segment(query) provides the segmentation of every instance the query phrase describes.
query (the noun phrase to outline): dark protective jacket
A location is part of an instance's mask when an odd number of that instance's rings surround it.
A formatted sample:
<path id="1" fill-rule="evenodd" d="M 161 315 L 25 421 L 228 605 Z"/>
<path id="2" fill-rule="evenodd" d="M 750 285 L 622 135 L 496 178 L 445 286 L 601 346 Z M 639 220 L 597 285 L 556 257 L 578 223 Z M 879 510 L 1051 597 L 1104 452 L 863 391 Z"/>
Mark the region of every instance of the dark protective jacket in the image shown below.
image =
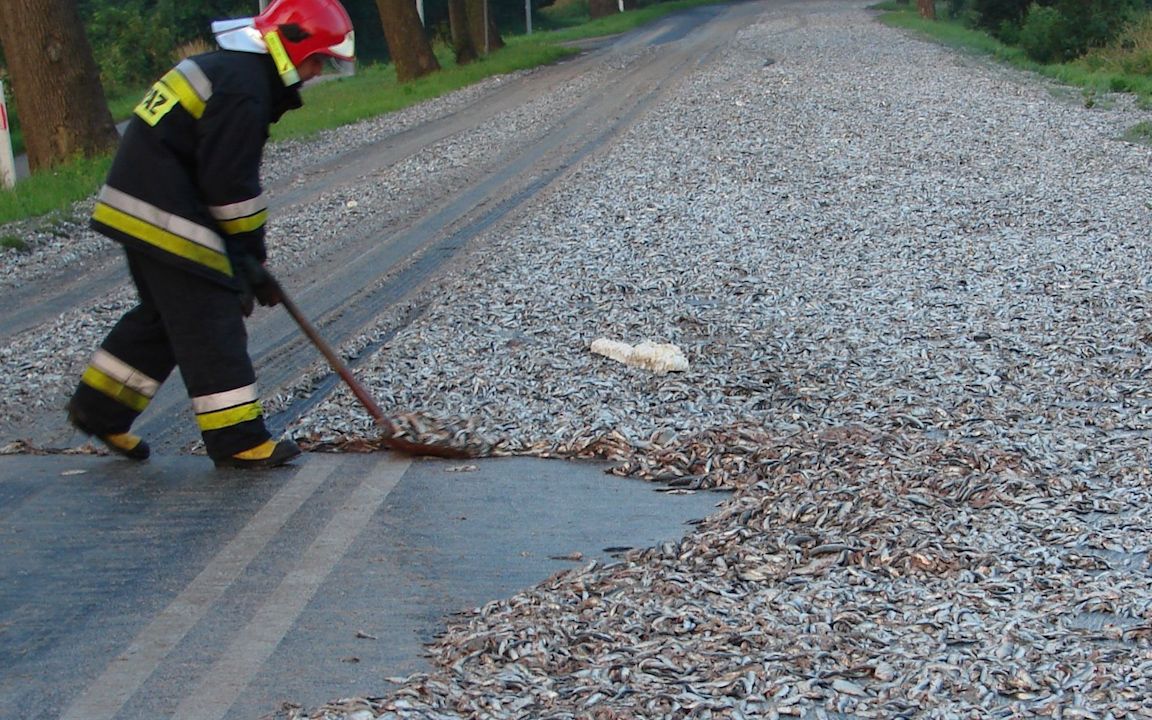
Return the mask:
<path id="1" fill-rule="evenodd" d="M 145 253 L 232 288 L 238 288 L 232 259 L 246 253 L 262 262 L 267 258 L 264 240 L 267 207 L 259 176 L 263 149 L 270 128 L 287 110 L 300 107 L 299 84 L 285 87 L 270 55 L 221 50 L 185 59 L 160 79 L 135 108 L 92 216 L 91 227 L 131 249 Z"/>

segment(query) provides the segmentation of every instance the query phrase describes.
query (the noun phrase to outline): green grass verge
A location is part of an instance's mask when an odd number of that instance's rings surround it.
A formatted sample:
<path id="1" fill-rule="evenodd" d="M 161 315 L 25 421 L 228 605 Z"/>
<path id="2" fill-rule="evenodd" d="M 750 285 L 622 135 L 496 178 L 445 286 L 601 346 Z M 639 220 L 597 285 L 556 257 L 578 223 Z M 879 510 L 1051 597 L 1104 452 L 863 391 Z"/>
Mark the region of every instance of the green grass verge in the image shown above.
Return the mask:
<path id="1" fill-rule="evenodd" d="M 36 173 L 18 183 L 14 189 L 0 191 L 0 223 L 37 216 L 64 209 L 73 203 L 91 196 L 100 186 L 111 164 L 110 156 L 92 159 L 80 159 L 60 166 L 49 172 Z"/>
<path id="2" fill-rule="evenodd" d="M 884 11 L 880 16 L 880 21 L 888 25 L 913 31 L 920 35 L 957 50 L 974 52 L 991 56 L 998 60 L 1029 69 L 1037 69 L 1039 65 L 1029 60 L 1023 50 L 1009 46 L 982 32 L 968 28 L 961 23 L 943 20 L 930 21 L 921 17 L 914 5 L 905 5 L 889 1 L 873 6 L 873 8 Z"/>
<path id="3" fill-rule="evenodd" d="M 320 131 L 391 112 L 449 93 L 489 77 L 552 63 L 579 51 L 569 44 L 573 41 L 625 32 L 663 16 L 695 6 L 717 4 L 727 0 L 671 0 L 589 22 L 586 2 L 558 2 L 556 7 L 541 12 L 542 26 L 556 29 L 541 30 L 530 35 L 505 37 L 506 46 L 488 57 L 464 66 L 456 66 L 446 48 L 437 48 L 442 71 L 408 83 L 397 83 L 392 65 L 362 66 L 354 77 L 319 83 L 304 89 L 304 108 L 287 114 L 272 130 L 272 141 L 308 137 Z M 39 173 L 18 183 L 14 190 L 0 190 L 0 224 L 61 210 L 93 194 L 100 187 L 111 161 L 109 157 L 70 163 L 48 173 Z M 137 94 L 108 100 L 114 118 L 126 119 L 144 91 Z"/>
<path id="4" fill-rule="evenodd" d="M 555 30 L 589 23 L 589 0 L 552 0 L 551 4 L 538 10 L 536 14 L 537 22 L 540 30 Z"/>
<path id="5" fill-rule="evenodd" d="M 1099 93 L 1120 92 L 1135 94 L 1142 104 L 1152 104 L 1152 77 L 1145 74 L 1127 72 L 1105 67 L 1090 55 L 1068 63 L 1044 64 L 1031 60 L 1022 49 L 1005 44 L 984 32 L 966 27 L 960 22 L 941 18 L 935 21 L 927 20 L 920 16 L 914 4 L 901 4 L 892 0 L 888 0 L 871 7 L 881 11 L 880 21 L 891 26 L 903 28 L 952 48 L 990 56 L 996 60 L 1020 69 L 1037 73 L 1062 83 L 1082 89 L 1086 105 L 1093 106 Z"/>
<path id="6" fill-rule="evenodd" d="M 1152 146 L 1152 122 L 1146 121 L 1142 121 L 1127 130 L 1123 135 L 1123 139 L 1129 142 Z"/>
<path id="7" fill-rule="evenodd" d="M 0 236 L 0 248 L 14 250 L 20 252 L 27 250 L 27 245 L 23 238 L 11 235 L 6 235 L 4 236 Z"/>

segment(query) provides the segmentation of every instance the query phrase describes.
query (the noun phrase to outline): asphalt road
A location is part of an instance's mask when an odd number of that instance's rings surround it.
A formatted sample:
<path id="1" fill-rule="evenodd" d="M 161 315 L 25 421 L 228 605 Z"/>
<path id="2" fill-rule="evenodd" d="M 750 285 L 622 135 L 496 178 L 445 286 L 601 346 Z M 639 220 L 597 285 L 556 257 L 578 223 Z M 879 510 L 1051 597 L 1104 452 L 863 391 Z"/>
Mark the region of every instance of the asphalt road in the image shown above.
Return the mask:
<path id="1" fill-rule="evenodd" d="M 313 708 L 342 697 L 376 695 L 390 687 L 385 679 L 426 669 L 422 648 L 448 616 L 509 595 L 566 569 L 594 560 L 610 563 L 627 549 L 677 540 L 687 532 L 686 522 L 707 515 L 723 497 L 709 493 L 677 495 L 645 482 L 606 475 L 601 465 L 522 458 L 491 459 L 466 463 L 378 454 L 307 454 L 295 466 L 264 474 L 214 471 L 204 457 L 162 457 L 143 463 L 93 456 L 0 457 L 0 692 L 0 718 L 251 720 L 276 712 L 286 701 Z"/>

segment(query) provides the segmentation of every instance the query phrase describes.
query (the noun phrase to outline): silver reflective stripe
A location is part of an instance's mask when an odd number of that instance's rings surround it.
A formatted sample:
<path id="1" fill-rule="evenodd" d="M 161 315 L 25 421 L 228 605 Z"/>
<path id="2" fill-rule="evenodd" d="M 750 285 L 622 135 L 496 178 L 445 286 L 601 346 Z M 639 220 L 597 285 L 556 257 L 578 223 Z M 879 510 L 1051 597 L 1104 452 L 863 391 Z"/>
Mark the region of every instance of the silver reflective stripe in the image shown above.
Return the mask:
<path id="1" fill-rule="evenodd" d="M 213 412 L 257 401 L 257 389 L 256 384 L 247 386 L 228 391 L 192 398 L 193 411 L 197 414 Z"/>
<path id="2" fill-rule="evenodd" d="M 102 349 L 99 349 L 93 354 L 90 365 L 129 388 L 148 398 L 152 398 L 158 390 L 160 383 Z"/>
<path id="3" fill-rule="evenodd" d="M 262 193 L 255 198 L 227 205 L 210 206 L 209 210 L 213 217 L 219 220 L 226 220 L 247 217 L 267 209 L 267 201 L 265 195 Z"/>
<path id="4" fill-rule="evenodd" d="M 217 234 L 208 228 L 154 206 L 109 186 L 105 185 L 100 192 L 99 200 L 109 206 L 183 238 L 222 254 L 226 254 L 226 248 L 223 239 Z"/>
<path id="5" fill-rule="evenodd" d="M 176 69 L 183 75 L 199 96 L 206 104 L 211 97 L 213 90 L 212 83 L 199 66 L 192 59 L 186 59 L 177 64 Z"/>

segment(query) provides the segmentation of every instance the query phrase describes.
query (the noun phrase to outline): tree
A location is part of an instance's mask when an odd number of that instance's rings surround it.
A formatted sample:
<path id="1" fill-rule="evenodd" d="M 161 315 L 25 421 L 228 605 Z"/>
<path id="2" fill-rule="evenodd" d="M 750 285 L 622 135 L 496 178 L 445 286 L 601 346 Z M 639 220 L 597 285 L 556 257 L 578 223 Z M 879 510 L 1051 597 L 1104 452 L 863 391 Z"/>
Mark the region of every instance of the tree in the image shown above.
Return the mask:
<path id="1" fill-rule="evenodd" d="M 589 0 L 589 15 L 591 19 L 596 19 L 618 13 L 620 10 L 618 0 Z"/>
<path id="2" fill-rule="evenodd" d="M 449 21 L 453 47 L 458 65 L 474 61 L 479 56 L 502 48 L 504 44 L 489 5 L 494 0 L 449 0 Z"/>
<path id="3" fill-rule="evenodd" d="M 478 53 L 489 53 L 502 48 L 504 44 L 492 15 L 489 5 L 493 0 L 465 0 L 464 4 L 467 16 L 467 28 L 473 45 Z"/>
<path id="4" fill-rule="evenodd" d="M 415 3 L 411 0 L 376 0 L 389 52 L 396 69 L 397 81 L 404 82 L 417 78 L 441 69 L 423 27 Z"/>
<path id="5" fill-rule="evenodd" d="M 119 138 L 105 99 L 91 48 L 85 35 L 75 0 L 3 0 L 0 4 L 0 43 L 3 47 L 16 103 L 19 111 L 30 168 L 34 171 L 54 166 L 80 155 L 90 157 L 113 151 Z"/>
<path id="6" fill-rule="evenodd" d="M 450 32 L 455 59 L 458 65 L 462 65 L 472 62 L 477 59 L 478 53 L 468 30 L 468 17 L 466 5 L 466 0 L 449 0 L 448 5 Z"/>

